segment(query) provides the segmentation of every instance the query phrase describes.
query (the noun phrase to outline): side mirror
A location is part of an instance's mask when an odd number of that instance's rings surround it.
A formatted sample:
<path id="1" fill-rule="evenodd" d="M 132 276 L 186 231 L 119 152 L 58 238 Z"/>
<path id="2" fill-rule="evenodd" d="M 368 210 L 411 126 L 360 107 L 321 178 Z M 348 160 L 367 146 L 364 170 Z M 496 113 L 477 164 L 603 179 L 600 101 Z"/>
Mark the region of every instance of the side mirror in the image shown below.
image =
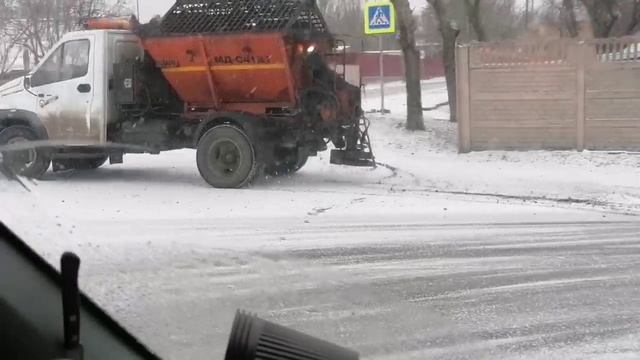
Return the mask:
<path id="1" fill-rule="evenodd" d="M 24 81 L 24 86 L 27 90 L 28 89 L 31 87 L 31 77 L 29 76 L 25 76 Z"/>

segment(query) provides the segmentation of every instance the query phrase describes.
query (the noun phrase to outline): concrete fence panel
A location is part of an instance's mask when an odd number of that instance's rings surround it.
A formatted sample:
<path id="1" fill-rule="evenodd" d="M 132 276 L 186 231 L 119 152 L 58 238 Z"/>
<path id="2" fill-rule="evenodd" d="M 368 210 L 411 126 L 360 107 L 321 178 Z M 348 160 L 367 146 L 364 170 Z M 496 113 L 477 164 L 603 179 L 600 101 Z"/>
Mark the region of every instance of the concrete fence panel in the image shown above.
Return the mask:
<path id="1" fill-rule="evenodd" d="M 460 151 L 501 150 L 540 150 L 594 149 L 640 150 L 640 45 L 640 40 L 627 38 L 602 41 L 582 42 L 559 40 L 536 43 L 473 44 L 459 47 L 457 51 L 458 91 L 459 103 L 457 113 L 460 126 Z"/>
<path id="2" fill-rule="evenodd" d="M 592 41 L 584 45 L 586 66 L 585 71 L 585 148 L 595 150 L 640 150 L 640 39 L 630 38 Z"/>

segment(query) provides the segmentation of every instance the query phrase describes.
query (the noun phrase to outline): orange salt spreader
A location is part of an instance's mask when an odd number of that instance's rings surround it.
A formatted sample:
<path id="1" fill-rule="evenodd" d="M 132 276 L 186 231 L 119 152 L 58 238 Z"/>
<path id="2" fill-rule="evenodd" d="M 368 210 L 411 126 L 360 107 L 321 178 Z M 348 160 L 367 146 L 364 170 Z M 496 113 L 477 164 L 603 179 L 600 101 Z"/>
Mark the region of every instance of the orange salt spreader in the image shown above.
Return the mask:
<path id="1" fill-rule="evenodd" d="M 104 29 L 125 30 L 136 33 L 145 56 L 132 61 L 114 64 L 114 92 L 120 100 L 117 106 L 121 119 L 113 124 L 111 134 L 134 134 L 128 142 L 148 144 L 143 128 L 151 123 L 160 124 L 174 134 L 163 142 L 176 149 L 190 141 L 202 156 L 198 163 L 202 176 L 216 187 L 242 186 L 261 169 L 269 174 L 291 173 L 301 168 L 309 157 L 327 149 L 332 144 L 331 162 L 335 164 L 361 166 L 375 166 L 368 134 L 368 121 L 362 116 L 360 87 L 344 80 L 345 56 L 335 50 L 341 42 L 330 33 L 325 21 L 314 0 L 178 0 L 164 17 L 155 19 L 147 24 L 139 24 L 136 19 L 91 19 L 86 22 L 87 29 Z M 211 144 L 203 139 L 213 129 L 221 130 L 223 126 L 231 127 L 247 139 L 248 146 L 244 146 L 238 138 L 230 139 L 222 149 L 213 149 Z M 234 178 L 229 182 L 215 180 L 226 176 Z M 246 165 L 241 160 L 252 159 L 252 164 Z M 212 165 L 211 157 L 215 158 L 221 163 Z M 237 172 L 242 174 L 236 177 L 231 175 Z"/>

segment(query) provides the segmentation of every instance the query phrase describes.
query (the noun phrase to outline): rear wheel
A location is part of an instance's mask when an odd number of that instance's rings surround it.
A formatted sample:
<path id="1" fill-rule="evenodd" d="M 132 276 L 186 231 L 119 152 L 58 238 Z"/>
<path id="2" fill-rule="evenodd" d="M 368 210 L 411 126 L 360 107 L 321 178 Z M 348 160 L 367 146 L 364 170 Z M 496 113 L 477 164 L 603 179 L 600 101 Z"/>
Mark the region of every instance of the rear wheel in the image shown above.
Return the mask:
<path id="1" fill-rule="evenodd" d="M 197 163 L 199 171 L 204 180 L 215 188 L 240 188 L 249 184 L 254 178 L 256 174 L 257 164 L 253 147 L 247 135 L 240 129 L 231 125 L 221 125 L 213 128 L 206 132 L 199 141 L 197 149 Z"/>
<path id="2" fill-rule="evenodd" d="M 14 174 L 32 178 L 41 178 L 49 168 L 51 160 L 47 149 L 32 148 L 23 150 L 11 150 L 2 152 L 2 166 L 10 172 Z M 40 140 L 35 132 L 30 128 L 26 126 L 15 125 L 0 131 L 0 146 L 9 146 L 13 145 L 18 146 L 22 143 Z"/>

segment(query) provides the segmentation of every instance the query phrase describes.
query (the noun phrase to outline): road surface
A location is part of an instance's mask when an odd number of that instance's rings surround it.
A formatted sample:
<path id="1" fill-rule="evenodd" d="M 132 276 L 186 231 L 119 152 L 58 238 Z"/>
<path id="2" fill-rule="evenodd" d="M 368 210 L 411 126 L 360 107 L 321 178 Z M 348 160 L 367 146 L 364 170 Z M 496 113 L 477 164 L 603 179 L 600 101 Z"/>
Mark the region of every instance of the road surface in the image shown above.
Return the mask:
<path id="1" fill-rule="evenodd" d="M 568 359 L 607 358 L 613 354 L 633 356 L 640 355 L 640 257 L 639 224 L 635 222 L 571 222 L 455 224 L 428 223 L 421 221 L 353 225 L 331 220 L 298 225 L 294 220 L 203 224 L 190 230 L 213 242 L 210 247 L 188 248 L 177 239 L 156 246 L 152 236 L 145 252 L 134 247 L 117 261 L 91 267 L 82 280 L 94 296 L 162 355 L 172 359 L 222 359 L 234 309 L 247 308 L 269 319 L 357 349 L 367 359 L 508 359 Z M 254 250 L 214 244 L 219 237 L 230 243 L 252 242 L 258 248 Z M 113 230 L 128 231 L 130 223 Z"/>
<path id="2" fill-rule="evenodd" d="M 395 176 L 389 169 L 359 170 L 338 176 L 313 168 L 291 178 L 260 181 L 252 189 L 236 191 L 212 190 L 204 185 L 190 165 L 162 168 L 168 159 L 141 157 L 138 163 L 122 168 L 110 167 L 91 173 L 63 173 L 31 186 L 31 194 L 5 188 L 2 197 L 13 209 L 3 217 L 51 262 L 69 248 L 82 256 L 81 283 L 86 292 L 154 350 L 167 359 L 222 359 L 235 309 L 249 309 L 262 317 L 359 350 L 365 359 L 628 359 L 640 357 L 640 224 L 635 216 L 622 215 L 585 205 L 505 198 L 408 191 L 384 184 Z"/>

